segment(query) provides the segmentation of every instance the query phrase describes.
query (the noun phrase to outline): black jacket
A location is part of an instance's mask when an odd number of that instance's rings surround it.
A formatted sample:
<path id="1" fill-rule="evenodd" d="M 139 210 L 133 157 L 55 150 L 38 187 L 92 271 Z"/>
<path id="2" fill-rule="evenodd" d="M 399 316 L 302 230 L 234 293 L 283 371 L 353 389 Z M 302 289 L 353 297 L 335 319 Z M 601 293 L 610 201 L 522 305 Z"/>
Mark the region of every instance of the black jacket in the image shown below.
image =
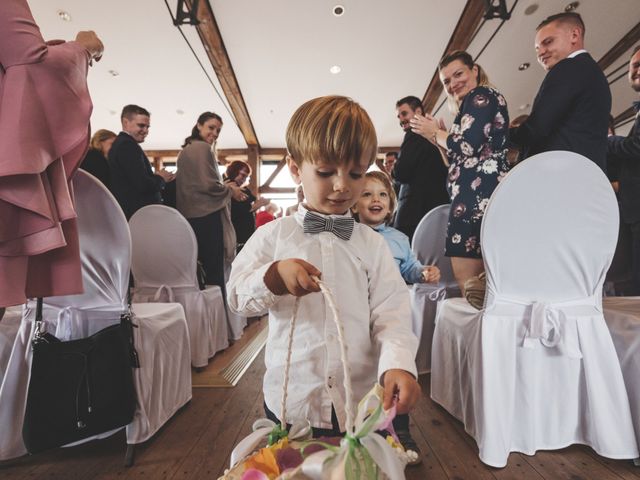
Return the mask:
<path id="1" fill-rule="evenodd" d="M 622 220 L 626 223 L 633 223 L 640 222 L 640 117 L 637 112 L 633 127 L 627 137 L 615 136 L 608 137 L 608 152 L 611 159 L 616 165 L 618 170 L 619 194 Z M 640 108 L 640 104 L 635 104 L 636 111 Z"/>
<path id="2" fill-rule="evenodd" d="M 109 162 L 111 182 L 110 189 L 120 205 L 128 220 L 139 209 L 150 204 L 162 203 L 161 192 L 165 184 L 164 180 L 158 175 L 153 174 L 150 163 L 139 144 L 128 133 L 120 132 L 109 151 Z"/>
<path id="3" fill-rule="evenodd" d="M 589 158 L 606 171 L 607 138 L 608 120 L 611 107 L 611 95 L 606 78 L 599 66 L 588 53 L 582 53 L 572 58 L 566 58 L 557 63 L 547 74 L 535 98 L 529 118 L 518 127 L 510 129 L 511 140 L 522 148 L 522 159 L 542 152 L 560 150 L 575 152 Z"/>
<path id="4" fill-rule="evenodd" d="M 393 177 L 400 185 L 397 209 L 394 223 L 394 227 L 415 227 L 426 213 L 438 206 L 450 202 L 446 189 L 447 170 L 438 149 L 427 140 L 415 133 L 407 131 L 401 146 L 399 157 L 393 168 Z"/>
<path id="5" fill-rule="evenodd" d="M 107 160 L 104 156 L 101 151 L 93 148 L 90 148 L 87 153 L 80 166 L 80 167 L 100 180 L 105 186 L 109 187 L 110 181 L 109 165 Z"/>

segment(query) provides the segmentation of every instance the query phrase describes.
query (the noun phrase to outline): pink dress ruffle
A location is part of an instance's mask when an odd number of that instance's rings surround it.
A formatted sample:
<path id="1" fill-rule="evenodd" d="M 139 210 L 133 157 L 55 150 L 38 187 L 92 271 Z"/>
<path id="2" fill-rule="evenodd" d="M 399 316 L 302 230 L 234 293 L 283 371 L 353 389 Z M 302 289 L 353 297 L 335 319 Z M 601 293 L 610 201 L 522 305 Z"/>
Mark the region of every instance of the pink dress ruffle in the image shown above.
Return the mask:
<path id="1" fill-rule="evenodd" d="M 81 293 L 82 287 L 76 218 L 70 180 L 86 153 L 89 139 L 89 122 L 92 106 L 86 82 L 89 54 L 81 45 L 71 42 L 53 46 L 46 46 L 25 0 L 1 0 L 0 8 L 0 307 L 23 303 L 27 297 L 66 295 Z"/>

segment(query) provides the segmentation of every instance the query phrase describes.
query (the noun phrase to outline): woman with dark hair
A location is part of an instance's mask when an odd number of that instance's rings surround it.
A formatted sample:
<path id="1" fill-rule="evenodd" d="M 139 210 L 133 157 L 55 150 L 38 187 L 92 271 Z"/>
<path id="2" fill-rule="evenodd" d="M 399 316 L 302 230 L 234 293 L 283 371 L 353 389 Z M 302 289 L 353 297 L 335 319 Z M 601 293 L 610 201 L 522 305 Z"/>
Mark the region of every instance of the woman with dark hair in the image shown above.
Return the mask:
<path id="1" fill-rule="evenodd" d="M 454 51 L 443 59 L 439 65 L 440 79 L 447 93 L 450 108 L 457 114 L 449 133 L 444 128 L 444 124 L 429 115 L 425 116 L 416 115 L 411 121 L 412 130 L 426 138 L 440 148 L 444 154 L 449 171 L 447 186 L 451 200 L 445 252 L 451 259 L 454 274 L 462 291 L 474 306 L 480 308 L 483 303 L 476 298 L 472 299 L 465 293 L 470 285 L 465 285 L 470 278 L 474 284 L 477 276 L 484 271 L 481 250 L 480 235 L 482 219 L 491 194 L 509 169 L 507 158 L 507 140 L 509 120 L 506 101 L 502 95 L 490 85 L 486 74 L 466 51 Z"/>
<path id="2" fill-rule="evenodd" d="M 109 167 L 107 160 L 109 151 L 117 136 L 114 132 L 104 129 L 100 129 L 95 132 L 90 141 L 90 147 L 80 167 L 100 180 L 105 186 L 109 187 L 110 178 Z"/>
<path id="3" fill-rule="evenodd" d="M 213 149 L 222 127 L 222 118 L 213 112 L 204 112 L 199 117 L 189 137 L 187 137 L 177 160 L 176 191 L 177 208 L 190 223 L 196 235 L 198 246 L 198 258 L 204 268 L 207 284 L 220 286 L 225 292 L 224 271 L 224 258 L 231 260 L 235 254 L 235 234 L 230 217 L 230 204 L 232 198 L 241 201 L 247 198 L 237 185 L 223 183 Z"/>
<path id="4" fill-rule="evenodd" d="M 247 183 L 252 172 L 250 167 L 245 161 L 237 160 L 230 163 L 225 172 L 225 182 L 237 185 L 246 196 L 245 200 L 239 201 L 232 198 L 231 205 L 231 219 L 236 232 L 237 247 L 238 253 L 244 244 L 254 232 L 256 227 L 255 220 L 255 211 L 270 202 L 269 200 L 263 197 L 258 200 L 248 187 Z"/>

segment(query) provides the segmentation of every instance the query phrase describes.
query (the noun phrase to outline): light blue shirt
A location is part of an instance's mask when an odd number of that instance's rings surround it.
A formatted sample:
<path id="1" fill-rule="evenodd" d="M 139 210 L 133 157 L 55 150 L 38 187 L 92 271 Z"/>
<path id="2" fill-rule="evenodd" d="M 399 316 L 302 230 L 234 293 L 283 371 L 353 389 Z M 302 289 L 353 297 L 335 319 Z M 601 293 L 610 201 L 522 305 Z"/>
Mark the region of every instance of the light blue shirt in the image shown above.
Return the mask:
<path id="1" fill-rule="evenodd" d="M 372 228 L 383 236 L 388 245 L 399 268 L 403 279 L 408 283 L 423 283 L 424 281 L 422 274 L 424 267 L 418 260 L 415 254 L 410 247 L 409 238 L 403 233 L 396 229 L 385 224 L 382 224 Z"/>

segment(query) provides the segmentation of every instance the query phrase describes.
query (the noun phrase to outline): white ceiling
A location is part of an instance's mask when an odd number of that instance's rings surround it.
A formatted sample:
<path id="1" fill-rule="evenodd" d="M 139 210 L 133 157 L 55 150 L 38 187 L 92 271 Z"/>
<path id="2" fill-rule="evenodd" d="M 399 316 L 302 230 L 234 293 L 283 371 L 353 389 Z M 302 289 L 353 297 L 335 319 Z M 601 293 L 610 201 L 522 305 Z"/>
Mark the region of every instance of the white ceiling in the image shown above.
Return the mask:
<path id="1" fill-rule="evenodd" d="M 317 96 L 331 94 L 349 95 L 361 103 L 372 117 L 382 146 L 399 146 L 403 136 L 395 118 L 395 100 L 410 94 L 422 97 L 465 4 L 463 0 L 209 0 L 212 7 L 261 147 L 284 147 L 284 132 L 290 115 L 302 102 Z M 94 29 L 103 40 L 106 54 L 88 73 L 94 107 L 91 126 L 119 131 L 119 112 L 126 103 L 137 103 L 151 111 L 152 128 L 144 146 L 148 149 L 178 149 L 202 111 L 211 110 L 221 114 L 225 122 L 218 148 L 246 148 L 245 140 L 173 23 L 163 0 L 32 0 L 28 1 L 45 38 L 73 39 L 77 30 Z M 524 13 L 536 0 L 517 0 L 512 18 L 507 21 L 478 60 L 496 86 L 505 94 L 512 117 L 528 112 L 530 104 L 545 73 L 536 63 L 533 47 L 534 27 L 546 16 L 561 11 L 569 0 L 537 0 L 539 7 L 531 16 Z M 586 47 L 597 60 L 640 21 L 639 0 L 582 0 L 578 9 L 587 25 Z M 612 84 L 614 116 L 625 110 L 636 97 L 624 77 Z M 193 26 L 181 27 L 220 92 L 220 87 Z M 500 19 L 485 22 L 468 50 L 476 55 L 500 23 Z M 629 60 L 630 50 L 608 69 L 608 73 Z M 345 15 L 336 18 L 331 11 L 335 4 L 344 5 Z M 65 9 L 72 17 L 71 23 L 60 20 L 56 11 Z M 521 73 L 516 68 L 522 62 L 530 62 L 532 67 Z M 340 65 L 343 71 L 335 76 L 328 71 L 332 65 Z M 175 15 L 177 0 L 167 0 Z M 437 114 L 451 118 L 444 106 Z M 110 74 L 110 69 L 120 73 L 116 78 Z M 516 0 L 506 0 L 510 9 Z"/>

